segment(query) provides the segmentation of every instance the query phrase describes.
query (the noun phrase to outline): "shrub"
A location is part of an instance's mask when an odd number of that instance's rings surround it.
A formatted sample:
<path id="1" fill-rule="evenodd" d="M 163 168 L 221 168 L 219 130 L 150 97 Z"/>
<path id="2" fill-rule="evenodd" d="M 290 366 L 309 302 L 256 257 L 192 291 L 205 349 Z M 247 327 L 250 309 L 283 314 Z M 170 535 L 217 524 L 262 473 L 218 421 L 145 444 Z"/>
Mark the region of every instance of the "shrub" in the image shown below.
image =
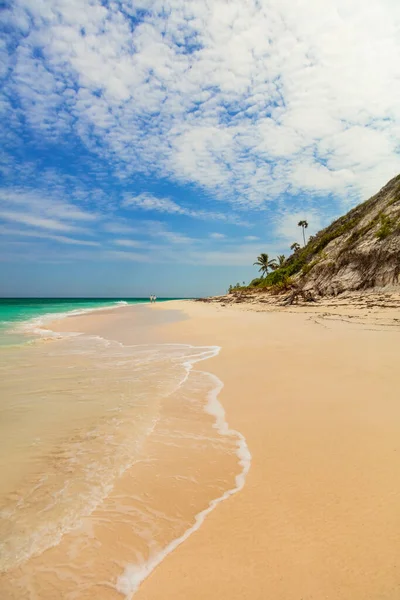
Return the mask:
<path id="1" fill-rule="evenodd" d="M 358 230 L 354 231 L 350 237 L 348 242 L 348 246 L 350 246 L 356 242 L 375 226 L 379 221 L 380 217 L 381 219 L 382 214 L 380 211 L 371 221 L 364 226 Z"/>
<path id="2" fill-rule="evenodd" d="M 357 224 L 360 219 L 354 218 L 344 223 L 339 227 L 327 231 L 322 235 L 317 237 L 309 250 L 312 254 L 322 252 L 327 245 L 332 241 L 338 237 L 348 232 Z"/>
<path id="3" fill-rule="evenodd" d="M 392 233 L 393 229 L 394 222 L 393 221 L 388 215 L 381 215 L 380 220 L 380 227 L 376 234 L 376 237 L 380 240 L 382 240 Z"/>
<path id="4" fill-rule="evenodd" d="M 275 294 L 278 294 L 288 290 L 293 287 L 294 284 L 292 278 L 286 275 L 283 279 L 276 284 L 272 286 L 271 287 L 271 292 Z"/>
<path id="5" fill-rule="evenodd" d="M 261 285 L 263 281 L 263 278 L 259 277 L 252 280 L 249 285 L 251 287 L 257 287 Z"/>
<path id="6" fill-rule="evenodd" d="M 265 287 L 269 287 L 277 284 L 281 282 L 287 275 L 287 268 L 281 268 L 274 271 L 268 275 L 265 279 L 263 283 Z"/>
<path id="7" fill-rule="evenodd" d="M 305 275 L 307 275 L 311 270 L 319 261 L 318 258 L 310 263 L 307 264 L 303 266 L 302 270 L 302 274 Z"/>

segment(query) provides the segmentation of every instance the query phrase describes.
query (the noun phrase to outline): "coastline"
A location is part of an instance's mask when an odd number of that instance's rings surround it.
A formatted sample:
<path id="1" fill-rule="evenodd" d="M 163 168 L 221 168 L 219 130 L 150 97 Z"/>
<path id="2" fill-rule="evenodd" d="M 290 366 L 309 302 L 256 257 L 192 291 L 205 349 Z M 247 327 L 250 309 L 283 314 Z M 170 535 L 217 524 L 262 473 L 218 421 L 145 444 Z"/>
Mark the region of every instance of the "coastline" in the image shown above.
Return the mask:
<path id="1" fill-rule="evenodd" d="M 79 561 L 97 565 L 78 588 L 80 598 L 91 598 L 94 590 L 103 598 L 131 597 L 141 582 L 164 557 L 200 527 L 205 517 L 221 502 L 242 488 L 249 466 L 250 459 L 243 436 L 228 427 L 218 396 L 222 384 L 218 378 L 205 371 L 194 373 L 195 387 L 191 392 L 192 370 L 200 361 L 219 353 L 217 346 L 193 346 L 189 344 L 160 343 L 157 331 L 161 322 L 165 324 L 183 318 L 179 311 L 169 310 L 157 315 L 137 305 L 116 311 L 108 309 L 65 314 L 60 319 L 50 322 L 46 315 L 45 321 L 52 335 L 37 339 L 51 343 L 35 345 L 34 350 L 44 349 L 43 358 L 48 348 L 53 357 L 62 348 L 62 361 L 69 370 L 78 368 L 68 358 L 72 346 L 80 355 L 86 346 L 94 343 L 99 351 L 105 343 L 106 352 L 117 350 L 119 362 L 129 360 L 138 352 L 139 366 L 141 362 L 140 353 L 147 362 L 154 349 L 162 361 L 171 354 L 171 366 L 182 360 L 183 373 L 164 398 L 144 440 L 145 448 L 128 467 L 123 470 L 108 491 L 73 527 L 68 529 L 51 544 L 22 563 L 10 568 L 1 576 L 1 586 L 9 598 L 24 598 L 26 582 L 42 598 L 52 598 L 52 590 L 56 589 L 65 599 L 74 594 L 72 573 L 59 578 L 59 572 L 65 556 L 76 552 L 76 545 L 81 546 Z M 106 337 L 98 330 L 99 322 L 114 329 L 116 319 L 129 326 L 130 343 L 123 345 L 114 336 Z M 167 527 L 156 522 L 153 536 L 145 544 L 140 531 L 152 514 L 164 516 L 172 523 Z M 215 464 L 210 471 L 208 462 L 199 461 L 198 451 L 206 452 Z M 170 377 L 170 368 L 161 370 L 152 385 L 159 387 L 158 377 Z M 88 536 L 84 529 L 88 527 L 94 531 L 95 544 L 88 546 Z M 129 532 L 126 525 L 135 514 L 144 518 L 143 524 L 132 521 Z M 115 550 L 115 537 L 126 548 Z M 121 502 L 122 497 L 126 508 L 116 510 L 115 505 Z M 150 469 L 142 467 L 148 462 L 157 466 Z M 156 491 L 165 478 L 162 494 Z M 104 548 L 99 556 L 96 548 L 99 544 Z M 110 516 L 120 513 L 118 519 L 110 521 Z M 194 467 L 197 472 L 194 480 L 191 472 Z M 118 379 L 117 373 L 110 373 L 112 378 Z M 179 418 L 174 417 L 180 405 Z M 160 457 L 159 447 L 165 449 Z M 190 504 L 180 506 L 187 499 Z M 217 462 L 215 453 L 221 455 Z"/>
<path id="2" fill-rule="evenodd" d="M 399 382 L 396 364 L 400 329 L 398 308 L 348 307 L 297 307 L 290 310 L 266 311 L 261 305 L 249 310 L 247 305 L 224 307 L 192 302 L 178 305 L 191 317 L 189 321 L 164 327 L 164 336 L 183 342 L 189 338 L 195 343 L 204 343 L 212 338 L 223 350 L 206 367 L 225 383 L 220 397 L 230 423 L 245 435 L 252 457 L 252 466 L 243 490 L 211 514 L 200 529 L 164 561 L 142 585 L 136 597 L 141 600 L 155 600 L 167 597 L 199 600 L 206 598 L 297 600 L 301 598 L 338 600 L 394 598 L 400 592 L 400 580 L 395 560 L 400 548 L 400 526 L 398 520 L 400 450 L 398 440 L 400 410 L 397 391 Z"/>
<path id="3" fill-rule="evenodd" d="M 399 381 L 396 368 L 399 328 L 397 307 L 383 310 L 319 306 L 278 309 L 257 305 L 220 306 L 191 301 L 171 301 L 138 312 L 137 306 L 67 317 L 48 325 L 57 332 L 73 331 L 107 338 L 123 344 L 160 343 L 222 348 L 220 353 L 194 369 L 205 370 L 224 384 L 218 395 L 230 426 L 245 437 L 252 456 L 252 465 L 243 489 L 213 510 L 195 532 L 166 556 L 141 584 L 134 597 L 145 600 L 173 597 L 178 599 L 231 598 L 294 600 L 300 598 L 337 600 L 392 599 L 400 588 L 395 559 L 400 549 L 400 529 L 396 512 L 400 496 L 398 430 L 400 408 L 395 394 Z M 117 529 L 106 534 L 102 542 L 115 561 L 119 555 L 119 546 L 130 540 L 123 522 Z M 213 453 L 205 452 L 196 457 L 198 467 L 213 470 Z M 162 487 L 158 489 L 158 511 L 175 500 Z M 124 478 L 117 486 L 117 493 L 133 494 L 132 479 Z M 97 597 L 102 600 L 123 597 L 106 587 L 99 587 Z M 173 452 L 165 467 L 166 472 L 181 455 Z M 227 460 L 224 469 L 231 477 L 234 464 Z M 142 472 L 145 481 L 151 482 L 151 472 Z M 199 507 L 206 501 L 198 497 Z"/>

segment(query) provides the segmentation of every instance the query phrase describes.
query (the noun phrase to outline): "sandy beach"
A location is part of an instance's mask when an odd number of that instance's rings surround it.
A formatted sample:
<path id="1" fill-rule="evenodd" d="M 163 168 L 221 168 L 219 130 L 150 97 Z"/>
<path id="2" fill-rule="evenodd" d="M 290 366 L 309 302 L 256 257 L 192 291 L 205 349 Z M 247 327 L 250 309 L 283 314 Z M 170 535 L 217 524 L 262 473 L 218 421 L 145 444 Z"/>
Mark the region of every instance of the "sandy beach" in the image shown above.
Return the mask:
<path id="1" fill-rule="evenodd" d="M 399 394 L 399 330 L 396 326 L 399 309 L 363 312 L 348 306 L 343 320 L 337 308 L 325 319 L 326 307 L 310 313 L 300 308 L 295 312 L 252 312 L 243 307 L 223 308 L 205 305 L 184 304 L 180 306 L 192 319 L 168 328 L 168 335 L 203 343 L 212 341 L 222 346 L 222 353 L 206 366 L 221 378 L 225 385 L 220 397 L 232 426 L 240 430 L 246 438 L 252 455 L 252 465 L 244 490 L 213 512 L 199 531 L 164 561 L 143 585 L 137 597 L 147 599 L 172 597 L 199 599 L 208 598 L 296 600 L 303 599 L 392 599 L 400 596 L 400 578 L 397 561 L 400 549 L 400 521 L 398 509 L 400 499 Z M 349 315 L 362 320 L 361 324 L 352 322 Z M 387 326 L 378 325 L 384 319 Z"/>
<path id="2" fill-rule="evenodd" d="M 400 468 L 399 337 L 400 309 L 392 306 L 376 309 L 347 306 L 321 306 L 274 310 L 257 305 L 225 306 L 188 301 L 175 301 L 149 307 L 139 314 L 134 306 L 64 319 L 51 325 L 52 330 L 92 333 L 125 344 L 139 344 L 145 341 L 220 347 L 220 354 L 194 366 L 194 372 L 205 370 L 217 376 L 225 384 L 219 395 L 229 425 L 243 435 L 253 458 L 243 489 L 217 505 L 195 532 L 167 555 L 142 583 L 135 595 L 138 600 L 177 599 L 322 600 L 392 600 L 400 596 L 400 576 L 397 563 L 400 550 Z M 189 481 L 191 472 L 209 482 L 202 493 L 186 484 L 178 514 L 188 523 L 210 500 L 211 480 L 220 482 L 221 490 L 228 489 L 238 471 L 237 461 L 225 453 L 218 462 L 210 449 L 190 454 L 188 447 L 172 447 L 163 453 L 163 481 L 143 464 L 134 475 L 127 473 L 115 485 L 114 498 L 137 494 L 138 481 L 147 483 L 154 511 L 161 511 L 177 502 L 176 490 L 164 487 L 167 477 L 185 456 L 182 468 Z M 127 549 L 140 543 L 129 530 L 135 523 L 134 516 L 121 522 L 92 529 L 98 549 L 81 550 L 89 562 L 100 570 L 108 563 L 110 578 L 120 577 Z M 51 572 L 51 564 L 74 553 L 73 535 L 68 534 L 58 546 L 32 561 L 31 569 Z M 162 546 L 182 532 L 173 520 L 161 519 L 157 538 Z M 114 588 L 98 585 L 96 598 L 103 600 L 123 597 Z M 60 582 L 49 576 L 41 598 L 48 598 Z M 75 595 L 68 590 L 58 598 L 93 598 L 93 592 Z M 168 419 L 177 408 L 165 406 Z M 97 509 L 98 524 L 104 506 Z M 199 420 L 199 431 L 208 424 Z"/>
<path id="3" fill-rule="evenodd" d="M 0 526 L 0 600 L 400 600 L 400 0 L 0 0 Z"/>

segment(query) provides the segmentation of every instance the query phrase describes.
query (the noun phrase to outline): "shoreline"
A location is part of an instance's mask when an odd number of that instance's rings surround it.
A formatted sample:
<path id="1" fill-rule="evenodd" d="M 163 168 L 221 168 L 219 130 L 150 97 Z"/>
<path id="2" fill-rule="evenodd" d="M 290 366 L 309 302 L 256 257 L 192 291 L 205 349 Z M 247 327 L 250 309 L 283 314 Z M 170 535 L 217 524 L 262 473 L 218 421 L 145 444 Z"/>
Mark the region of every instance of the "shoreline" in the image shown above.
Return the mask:
<path id="1" fill-rule="evenodd" d="M 396 450 L 398 445 L 397 360 L 398 308 L 377 308 L 337 305 L 343 298 L 329 300 L 330 307 L 318 305 L 281 308 L 243 304 L 228 306 L 182 300 L 148 309 L 157 313 L 173 308 L 185 312 L 189 319 L 160 325 L 159 332 L 165 343 L 218 344 L 223 350 L 206 367 L 225 383 L 220 397 L 231 426 L 243 433 L 253 457 L 252 466 L 243 490 L 210 514 L 200 529 L 166 558 L 143 583 L 134 597 L 140 600 L 157 600 L 172 596 L 180 600 L 228 597 L 232 599 L 262 600 L 269 596 L 283 600 L 298 600 L 299 594 L 310 599 L 348 600 L 349 595 L 357 600 L 391 598 L 389 590 L 400 588 L 400 580 L 393 561 L 400 548 L 392 532 L 397 532 L 397 500 L 400 496 L 400 485 L 396 483 L 400 462 Z M 115 313 L 112 327 L 115 337 L 126 343 L 130 334 L 124 330 Z"/>
<path id="2" fill-rule="evenodd" d="M 205 413 L 214 416 L 214 426 L 222 436 L 237 437 L 237 458 L 242 471 L 235 476 L 235 487 L 228 489 L 221 495 L 211 500 L 206 508 L 194 515 L 194 521 L 184 532 L 181 536 L 174 539 L 156 556 L 151 559 L 148 563 L 138 568 L 136 565 L 127 565 L 123 574 L 118 577 L 116 588 L 129 600 L 136 596 L 141 586 L 152 574 L 155 569 L 173 552 L 185 542 L 202 527 L 208 516 L 223 502 L 239 492 L 245 484 L 246 478 L 251 466 L 251 456 L 244 436 L 239 432 L 230 428 L 225 418 L 225 411 L 218 397 L 223 387 L 223 382 L 209 372 L 204 372 L 212 377 L 216 384 L 207 397 L 207 403 L 204 408 Z"/>
<path id="3" fill-rule="evenodd" d="M 189 322 L 170 325 L 166 334 L 182 341 L 191 337 L 201 344 L 212 335 L 223 350 L 208 366 L 226 384 L 220 396 L 230 422 L 244 434 L 254 459 L 244 490 L 209 516 L 201 529 L 162 563 L 137 592 L 138 600 L 158 600 L 172 595 L 180 600 L 209 598 L 297 600 L 301 597 L 318 600 L 322 597 L 334 600 L 391 598 L 400 585 L 395 559 L 400 548 L 396 506 L 400 495 L 400 485 L 396 483 L 400 462 L 398 454 L 398 419 L 396 354 L 398 346 L 399 310 L 334 306 L 298 307 L 280 310 L 267 310 L 262 306 L 215 306 L 194 302 L 179 305 L 192 318 Z"/>
<path id="4" fill-rule="evenodd" d="M 64 311 L 57 313 L 47 312 L 37 316 L 24 320 L 15 322 L 16 326 L 14 330 L 8 330 L 11 332 L 15 331 L 17 333 L 32 334 L 39 337 L 37 339 L 43 338 L 50 333 L 50 338 L 58 334 L 51 327 L 52 324 L 72 317 L 88 315 L 99 312 L 106 312 L 122 308 L 122 307 L 130 305 L 125 301 L 117 301 L 107 306 L 80 308 Z M 70 331 L 64 333 L 74 334 L 74 332 Z M 49 325 L 49 328 L 44 328 L 43 325 Z"/>
<path id="5" fill-rule="evenodd" d="M 235 457 L 235 466 L 228 461 L 227 484 L 221 489 L 210 496 L 210 490 L 198 488 L 205 500 L 200 499 L 199 510 L 192 513 L 188 512 L 189 521 L 182 534 L 173 537 L 172 541 L 168 541 L 171 536 L 166 529 L 167 543 L 163 545 L 155 555 L 150 554 L 148 559 L 144 564 L 130 565 L 129 560 L 125 560 L 125 567 L 118 575 L 117 579 L 113 578 L 115 588 L 127 598 L 131 598 L 140 584 L 164 558 L 184 541 L 201 526 L 205 518 L 213 511 L 216 506 L 240 490 L 243 484 L 250 465 L 250 458 L 244 438 L 240 433 L 231 429 L 225 419 L 225 412 L 218 399 L 218 395 L 223 386 L 222 382 L 215 376 L 205 371 L 197 370 L 198 376 L 207 377 L 210 381 L 211 386 L 204 399 L 204 406 L 201 410 L 204 414 L 204 418 L 199 418 L 196 428 L 204 426 L 211 418 L 212 427 L 217 431 L 218 436 L 232 439 L 233 448 Z M 93 334 L 86 326 L 89 321 L 106 321 L 113 318 L 121 318 L 121 314 L 116 316 L 117 311 L 104 310 L 86 311 L 82 313 L 63 314 L 61 319 L 51 320 L 46 318 L 46 325 L 54 334 L 49 338 L 57 345 L 74 344 L 84 342 L 85 334 L 89 335 L 88 340 L 95 338 L 109 339 L 98 333 Z M 43 552 L 30 558 L 27 563 L 15 567 L 18 580 L 34 577 L 34 573 L 46 569 L 49 573 L 58 568 L 54 562 L 54 557 L 65 552 L 69 543 L 68 539 L 75 536 L 75 529 L 65 532 L 54 547 L 49 547 Z M 192 371 L 200 361 L 214 356 L 219 352 L 220 348 L 216 346 L 195 346 L 185 343 L 185 347 L 192 349 L 192 357 L 190 353 L 183 364 L 186 373 L 178 386 L 177 391 L 188 382 L 190 386 Z M 131 468 L 126 473 L 122 473 L 113 487 L 108 490 L 107 497 L 91 510 L 87 515 L 83 515 L 83 521 L 93 518 L 98 520 L 103 510 L 102 505 L 107 503 L 111 497 L 120 494 L 124 487 L 123 480 L 129 479 Z M 143 316 L 146 323 L 145 328 L 150 324 L 147 319 L 150 315 L 147 309 L 134 305 L 123 307 L 126 313 L 122 318 L 128 315 L 140 320 L 143 327 Z M 50 583 L 52 588 L 57 588 L 57 584 L 53 581 L 54 577 L 49 577 L 49 582 L 39 581 L 41 598 L 50 598 L 46 586 Z M 176 311 L 168 310 L 169 318 L 160 313 L 163 324 L 177 319 Z M 8 574 L 2 583 L 10 594 L 10 598 L 14 598 L 14 591 L 9 587 Z M 74 332 L 79 336 L 72 339 L 63 334 Z M 173 348 L 183 345 L 167 342 L 165 346 Z M 232 483 L 228 483 L 232 468 L 236 473 L 233 477 Z M 128 484 L 131 493 L 137 494 L 138 490 Z M 62 586 L 58 592 L 68 594 L 67 589 Z M 150 320 L 160 322 L 153 313 Z M 24 590 L 20 589 L 15 598 L 19 598 Z M 146 444 L 151 443 L 152 434 L 151 432 Z M 100 593 L 99 598 L 104 598 L 104 590 Z M 95 537 L 102 536 L 101 532 L 97 532 Z M 80 323 L 80 327 L 75 327 L 76 323 Z M 152 344 L 160 345 L 153 340 Z M 126 348 L 129 355 L 129 344 Z M 111 597 L 121 597 L 119 594 Z M 121 537 L 120 530 L 117 537 Z M 163 499 L 158 497 L 157 502 Z M 134 546 L 131 551 L 136 551 Z M 144 456 L 141 460 L 147 460 Z"/>
<path id="6" fill-rule="evenodd" d="M 397 308 L 314 306 L 267 310 L 262 304 L 233 306 L 178 300 L 153 305 L 139 312 L 136 305 L 63 319 L 49 325 L 62 332 L 71 327 L 78 332 L 102 336 L 122 344 L 142 343 L 146 336 L 150 343 L 220 346 L 221 351 L 205 368 L 225 385 L 218 395 L 231 427 L 245 436 L 253 460 L 244 488 L 214 509 L 195 532 L 172 549 L 143 581 L 134 597 L 140 600 L 163 600 L 169 596 L 181 600 L 216 600 L 221 598 L 257 600 L 272 597 L 277 600 L 321 600 L 366 600 L 391 600 L 400 589 L 400 577 L 394 559 L 400 551 L 400 527 L 398 520 L 400 449 L 398 445 L 400 414 L 396 392 L 398 388 L 397 361 L 399 314 Z M 103 541 L 118 556 L 118 545 L 128 533 L 121 527 Z M 96 596 L 101 600 L 121 598 L 112 591 L 100 587 Z M 212 471 L 213 455 L 206 452 L 197 462 Z M 173 500 L 161 487 L 157 492 L 160 508 Z M 132 484 L 125 479 L 118 490 L 132 495 Z"/>
<path id="7" fill-rule="evenodd" d="M 211 415 L 215 421 L 214 426 L 219 432 L 221 436 L 237 437 L 237 452 L 238 464 L 242 470 L 235 477 L 235 486 L 226 490 L 222 495 L 211 500 L 206 508 L 194 515 L 194 522 L 181 536 L 171 541 L 163 550 L 160 556 L 156 556 L 147 564 L 138 569 L 132 565 L 127 566 L 124 573 L 119 576 L 116 587 L 129 600 L 138 593 L 142 584 L 165 559 L 203 525 L 206 519 L 214 510 L 220 504 L 243 489 L 251 464 L 251 456 L 244 436 L 237 430 L 230 428 L 225 416 L 225 410 L 219 398 L 220 393 L 225 385 L 216 375 L 202 369 L 203 373 L 210 376 L 215 381 L 215 386 L 207 396 L 207 402 L 204 408 L 205 413 Z M 71 318 L 78 317 L 88 317 L 92 314 L 88 311 L 84 314 L 65 314 L 62 318 L 51 321 L 48 326 L 56 333 L 65 332 L 70 329 Z M 171 312 L 171 304 L 193 302 L 195 300 L 177 300 L 173 299 L 157 304 L 146 303 L 147 308 L 156 309 L 162 307 L 162 311 Z M 188 363 L 186 379 L 190 377 L 191 372 L 202 359 L 201 358 Z M 108 308 L 96 310 L 98 317 L 107 319 L 109 315 Z M 78 327 L 78 335 L 87 333 L 87 325 L 82 322 L 82 328 Z M 221 349 L 219 346 L 215 346 L 215 354 L 206 358 L 206 360 L 217 357 Z M 127 310 L 138 310 L 138 305 L 128 305 Z M 166 344 L 175 344 L 172 341 Z M 195 349 L 199 346 L 191 346 Z M 123 306 L 113 308 L 124 308 Z"/>
<path id="8" fill-rule="evenodd" d="M 136 307 L 160 308 L 164 307 L 171 311 L 171 305 L 182 307 L 193 303 L 206 304 L 231 310 L 263 312 L 308 313 L 322 319 L 333 318 L 349 318 L 361 323 L 378 323 L 386 318 L 386 324 L 395 325 L 400 324 L 400 292 L 396 289 L 387 289 L 383 288 L 364 292 L 350 291 L 334 296 L 322 297 L 312 302 L 300 301 L 295 304 L 287 305 L 281 303 L 280 296 L 260 292 L 246 293 L 235 293 L 221 296 L 187 299 L 168 299 L 159 301 L 153 304 L 146 298 L 137 303 L 130 303 L 124 300 L 116 301 L 108 306 L 72 309 L 64 312 L 56 313 L 47 313 L 16 323 L 18 333 L 31 332 L 39 339 L 50 332 L 50 336 L 58 333 L 75 334 L 62 324 L 63 320 L 69 323 L 71 318 L 89 316 L 96 313 L 106 316 L 112 310 Z M 49 325 L 48 329 L 41 328 L 44 324 Z"/>

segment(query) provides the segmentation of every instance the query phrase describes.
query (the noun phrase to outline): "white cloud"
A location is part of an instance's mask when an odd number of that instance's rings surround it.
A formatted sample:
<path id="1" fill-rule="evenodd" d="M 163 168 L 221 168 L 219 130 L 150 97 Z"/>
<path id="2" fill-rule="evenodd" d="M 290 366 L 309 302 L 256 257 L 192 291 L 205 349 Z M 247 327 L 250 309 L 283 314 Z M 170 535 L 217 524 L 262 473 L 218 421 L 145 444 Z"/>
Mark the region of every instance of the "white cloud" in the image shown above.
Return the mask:
<path id="1" fill-rule="evenodd" d="M 0 193 L 0 218 L 6 221 L 17 223 L 30 227 L 59 232 L 76 232 L 91 233 L 87 227 L 96 221 L 100 217 L 95 213 L 84 209 L 69 201 L 45 193 L 17 188 L 1 188 Z"/>
<path id="2" fill-rule="evenodd" d="M 197 219 L 210 221 L 217 220 L 244 226 L 248 226 L 248 223 L 236 215 L 228 213 L 194 209 L 190 207 L 181 205 L 169 198 L 157 197 L 149 193 L 145 192 L 135 196 L 126 195 L 122 203 L 123 208 L 128 208 L 164 213 L 172 215 L 182 215 Z"/>
<path id="3" fill-rule="evenodd" d="M 30 0 L 14 0 L 6 20 L 19 32 L 15 52 L 7 64 L 11 66 L 10 76 L 4 87 L 3 108 L 7 121 L 20 128 L 20 115 L 38 135 L 50 140 L 63 139 L 66 133 L 79 136 L 89 150 L 107 160 L 122 179 L 135 172 L 201 186 L 214 196 L 242 207 L 259 206 L 286 193 L 308 192 L 309 196 L 331 193 L 354 200 L 367 196 L 400 171 L 400 80 L 398 72 L 400 45 L 400 3 L 396 0 L 278 0 L 214 0 L 208 3 L 191 0 L 179 0 L 109 3 L 106 7 L 98 0 L 53 0 L 49 3 Z M 139 195 L 132 205 L 165 213 L 189 214 L 173 200 Z M 200 209 L 192 209 L 189 216 L 206 218 Z M 19 108 L 13 108 L 8 97 L 14 97 Z M 136 12 L 145 8 L 145 17 Z"/>
<path id="4" fill-rule="evenodd" d="M 190 238 L 190 237 L 183 234 L 171 232 L 167 231 L 163 233 L 163 237 L 167 240 L 173 244 L 190 244 L 193 242 L 193 238 Z"/>
<path id="5" fill-rule="evenodd" d="M 210 233 L 209 237 L 213 239 L 220 240 L 225 239 L 226 237 L 226 235 L 221 233 L 215 232 L 214 233 Z"/>
<path id="6" fill-rule="evenodd" d="M 301 220 L 305 220 L 308 222 L 308 226 L 305 231 L 306 241 L 309 236 L 313 235 L 323 228 L 324 224 L 322 217 L 315 211 L 308 210 L 301 212 L 297 212 L 293 211 L 282 214 L 277 218 L 276 232 L 278 237 L 290 245 L 295 242 L 297 242 L 303 245 L 303 239 L 302 228 L 297 225 Z"/>
<path id="7" fill-rule="evenodd" d="M 18 236 L 30 238 L 36 238 L 46 240 L 50 240 L 69 245 L 91 246 L 94 247 L 100 246 L 100 243 L 90 240 L 84 240 L 80 239 L 72 238 L 68 236 L 60 235 L 56 235 L 45 232 L 32 231 L 11 229 L 0 225 L 0 231 L 2 235 L 7 236 L 13 237 Z"/>
<path id="8" fill-rule="evenodd" d="M 0 204 L 13 207 L 19 207 L 30 212 L 38 212 L 45 213 L 46 215 L 68 220 L 83 221 L 91 221 L 96 220 L 97 215 L 90 212 L 86 211 L 70 202 L 35 191 L 13 188 L 2 188 L 0 191 Z"/>
<path id="9" fill-rule="evenodd" d="M 245 239 L 247 241 L 255 241 L 259 239 L 257 236 L 253 236 L 251 235 L 249 236 L 245 236 L 244 240 Z"/>
<path id="10" fill-rule="evenodd" d="M 249 267 L 254 261 L 257 256 L 263 249 L 258 244 L 242 244 L 234 247 L 218 250 L 206 250 L 199 252 L 194 250 L 176 259 L 182 263 L 195 264 L 213 266 L 236 266 Z"/>
<path id="11" fill-rule="evenodd" d="M 125 223 L 109 223 L 104 225 L 104 229 L 111 234 L 128 234 L 140 236 L 140 240 L 134 239 L 118 238 L 113 240 L 114 244 L 127 247 L 134 247 L 145 246 L 149 248 L 149 243 L 154 249 L 154 241 L 159 244 L 164 244 L 166 241 L 172 244 L 189 244 L 198 241 L 184 233 L 172 230 L 170 227 L 161 221 L 151 220 L 142 220 L 135 225 L 129 225 Z"/>
<path id="12" fill-rule="evenodd" d="M 123 235 L 140 233 L 140 228 L 131 225 L 127 223 L 122 221 L 114 222 L 107 223 L 107 222 L 103 224 L 103 229 L 107 232 L 112 234 Z"/>
<path id="13" fill-rule="evenodd" d="M 186 214 L 186 211 L 173 201 L 167 198 L 159 198 L 147 193 L 143 193 L 136 196 L 127 196 L 122 204 L 125 207 L 133 207 L 142 209 L 148 211 L 152 211 L 163 212 L 171 214 Z"/>
<path id="14" fill-rule="evenodd" d="M 57 231 L 73 231 L 77 229 L 75 226 L 53 219 L 37 217 L 35 216 L 19 212 L 7 211 L 0 211 L 0 218 L 5 220 L 39 228 Z"/>
<path id="15" fill-rule="evenodd" d="M 139 247 L 143 245 L 143 242 L 135 240 L 125 239 L 117 239 L 113 241 L 116 245 L 124 247 L 130 247 L 135 248 Z"/>

